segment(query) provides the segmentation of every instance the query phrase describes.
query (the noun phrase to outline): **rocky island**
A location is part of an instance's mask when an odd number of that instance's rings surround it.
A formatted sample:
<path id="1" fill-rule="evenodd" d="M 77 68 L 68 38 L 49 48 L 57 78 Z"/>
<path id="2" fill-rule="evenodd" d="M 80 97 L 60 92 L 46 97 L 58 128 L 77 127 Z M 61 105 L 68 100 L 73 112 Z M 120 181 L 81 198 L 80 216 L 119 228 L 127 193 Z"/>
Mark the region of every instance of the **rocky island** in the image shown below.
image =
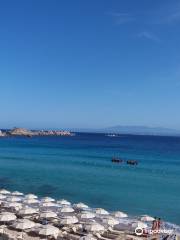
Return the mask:
<path id="1" fill-rule="evenodd" d="M 0 137 L 1 137 L 5 136 L 5 132 L 4 134 L 0 129 Z"/>
<path id="2" fill-rule="evenodd" d="M 59 130 L 30 130 L 23 128 L 12 128 L 14 129 L 6 130 L 0 130 L 0 137 L 11 136 L 25 136 L 29 137 L 38 136 L 73 136 L 74 134 L 69 131 Z"/>

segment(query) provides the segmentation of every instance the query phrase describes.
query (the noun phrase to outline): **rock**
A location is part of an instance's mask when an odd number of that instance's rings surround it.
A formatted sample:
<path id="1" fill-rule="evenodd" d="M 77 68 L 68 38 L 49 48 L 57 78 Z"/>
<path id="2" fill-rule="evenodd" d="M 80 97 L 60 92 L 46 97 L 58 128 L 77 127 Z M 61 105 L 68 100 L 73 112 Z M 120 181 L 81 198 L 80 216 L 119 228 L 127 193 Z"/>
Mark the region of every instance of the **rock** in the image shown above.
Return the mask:
<path id="1" fill-rule="evenodd" d="M 0 137 L 3 137 L 7 134 L 4 133 L 0 130 Z"/>
<path id="2" fill-rule="evenodd" d="M 26 136 L 31 136 L 34 134 L 32 132 L 26 129 L 22 128 L 15 128 L 9 131 L 10 136 L 11 135 Z"/>
<path id="3" fill-rule="evenodd" d="M 3 134 L 1 130 L 0 136 L 6 136 L 4 135 L 11 136 L 25 136 L 29 137 L 36 136 L 74 136 L 74 134 L 70 133 L 72 132 L 62 130 L 58 131 L 60 130 L 31 130 L 33 131 L 23 128 L 14 128 L 11 130 L 7 131 L 4 133 Z"/>

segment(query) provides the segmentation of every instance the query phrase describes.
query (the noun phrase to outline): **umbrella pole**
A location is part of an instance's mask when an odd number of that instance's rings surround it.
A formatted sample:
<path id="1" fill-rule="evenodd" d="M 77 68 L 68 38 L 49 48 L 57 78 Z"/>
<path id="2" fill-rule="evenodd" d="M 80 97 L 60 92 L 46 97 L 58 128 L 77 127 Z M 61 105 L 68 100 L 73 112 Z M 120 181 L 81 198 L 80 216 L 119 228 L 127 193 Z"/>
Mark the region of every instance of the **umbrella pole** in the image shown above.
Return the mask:
<path id="1" fill-rule="evenodd" d="M 22 239 L 24 239 L 23 237 L 24 233 L 23 235 L 23 230 L 22 228 L 21 235 Z"/>

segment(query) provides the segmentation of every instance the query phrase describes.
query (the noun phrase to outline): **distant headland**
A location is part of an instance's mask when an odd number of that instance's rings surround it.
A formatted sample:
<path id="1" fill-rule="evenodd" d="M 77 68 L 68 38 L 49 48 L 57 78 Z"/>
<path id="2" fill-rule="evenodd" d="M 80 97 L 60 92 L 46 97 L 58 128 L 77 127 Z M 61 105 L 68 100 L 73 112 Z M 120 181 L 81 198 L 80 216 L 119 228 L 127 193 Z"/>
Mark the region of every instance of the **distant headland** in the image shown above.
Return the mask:
<path id="1" fill-rule="evenodd" d="M 75 132 L 80 132 L 99 133 L 104 133 L 112 135 L 115 134 L 141 135 L 160 136 L 180 136 L 180 130 L 173 129 L 169 128 L 159 127 L 139 126 L 133 126 L 129 125 L 129 126 L 118 125 L 118 126 L 107 127 L 103 128 L 91 129 L 81 129 L 83 128 L 75 129 L 71 129 Z"/>
<path id="2" fill-rule="evenodd" d="M 13 136 L 24 136 L 28 137 L 39 136 L 70 136 L 75 135 L 69 131 L 59 130 L 30 130 L 23 128 L 12 128 L 14 129 L 6 130 L 0 130 L 0 137 Z"/>

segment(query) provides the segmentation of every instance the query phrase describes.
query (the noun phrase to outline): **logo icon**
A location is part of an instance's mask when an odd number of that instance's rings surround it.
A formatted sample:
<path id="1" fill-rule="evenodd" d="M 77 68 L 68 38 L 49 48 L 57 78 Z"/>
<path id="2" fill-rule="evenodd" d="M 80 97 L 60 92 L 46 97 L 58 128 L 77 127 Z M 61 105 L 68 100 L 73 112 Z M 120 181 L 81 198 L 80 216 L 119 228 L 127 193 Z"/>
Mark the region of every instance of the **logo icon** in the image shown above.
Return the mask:
<path id="1" fill-rule="evenodd" d="M 135 230 L 135 234 L 138 236 L 139 236 L 143 235 L 143 229 L 141 227 L 137 227 Z"/>

